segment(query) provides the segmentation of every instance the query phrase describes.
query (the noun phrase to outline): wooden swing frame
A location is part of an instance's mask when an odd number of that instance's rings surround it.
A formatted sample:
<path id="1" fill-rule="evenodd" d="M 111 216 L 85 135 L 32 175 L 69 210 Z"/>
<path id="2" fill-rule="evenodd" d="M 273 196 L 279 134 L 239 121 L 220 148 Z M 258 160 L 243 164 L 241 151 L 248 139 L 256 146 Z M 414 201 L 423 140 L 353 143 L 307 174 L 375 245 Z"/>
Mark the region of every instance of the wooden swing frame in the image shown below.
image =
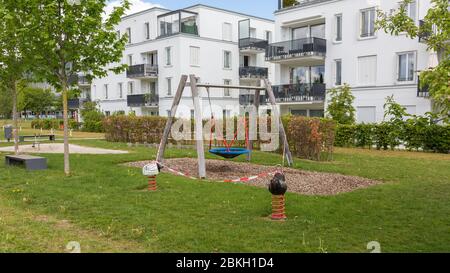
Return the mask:
<path id="1" fill-rule="evenodd" d="M 286 159 L 289 166 L 293 165 L 292 155 L 290 151 L 284 126 L 283 125 L 280 114 L 276 105 L 276 100 L 271 85 L 267 79 L 264 79 L 264 87 L 246 86 L 221 85 L 211 84 L 205 84 L 197 83 L 197 79 L 195 75 L 191 74 L 189 77 L 191 82 L 187 82 L 189 76 L 185 75 L 182 75 L 172 104 L 170 115 L 168 118 L 159 147 L 157 157 L 157 161 L 163 163 L 164 159 L 164 154 L 168 141 L 169 134 L 185 87 L 190 87 L 192 95 L 194 107 L 195 131 L 195 136 L 203 136 L 203 131 L 202 116 L 200 104 L 199 89 L 203 87 L 209 89 L 219 88 L 222 89 L 234 89 L 251 90 L 255 91 L 254 107 L 255 106 L 258 114 L 260 95 L 260 91 L 266 91 L 268 95 L 271 106 L 272 104 L 275 116 L 279 117 L 279 132 L 283 142 Z M 196 139 L 196 147 L 198 160 L 199 176 L 202 180 L 206 178 L 206 168 L 204 142 L 204 139 Z M 253 149 L 253 140 L 249 140 L 247 149 L 251 151 L 246 159 L 251 160 L 251 152 Z"/>

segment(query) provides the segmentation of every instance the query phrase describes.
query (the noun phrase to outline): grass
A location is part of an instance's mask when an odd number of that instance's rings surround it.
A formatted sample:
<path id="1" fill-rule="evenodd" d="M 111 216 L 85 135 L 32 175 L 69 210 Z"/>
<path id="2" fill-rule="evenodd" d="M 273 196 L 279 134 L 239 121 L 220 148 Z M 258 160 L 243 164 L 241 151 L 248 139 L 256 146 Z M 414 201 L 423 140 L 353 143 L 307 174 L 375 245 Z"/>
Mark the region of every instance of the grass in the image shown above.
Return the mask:
<path id="1" fill-rule="evenodd" d="M 120 163 L 154 158 L 156 151 L 142 147 L 129 147 L 125 144 L 109 143 L 99 140 L 78 140 L 71 143 L 99 147 L 128 150 L 132 153 L 121 155 L 71 155 L 73 174 L 70 178 L 63 175 L 62 155 L 45 155 L 49 161 L 49 170 L 31 173 L 19 168 L 10 168 L 0 165 L 0 251 L 12 252 L 16 251 L 63 252 L 68 241 L 80 241 L 82 251 L 211 252 L 369 252 L 366 248 L 368 241 L 379 241 L 383 252 L 450 252 L 450 156 L 444 155 L 391 151 L 372 151 L 356 149 L 337 149 L 334 162 L 315 162 L 296 159 L 295 168 L 323 172 L 334 172 L 365 177 L 385 181 L 382 185 L 335 196 L 322 197 L 287 194 L 287 207 L 288 221 L 280 223 L 267 220 L 270 210 L 270 195 L 267 190 L 240 184 L 226 184 L 203 181 L 195 181 L 167 174 L 158 175 L 159 191 L 154 193 L 145 192 L 147 182 L 138 169 L 123 167 Z M 275 165 L 280 163 L 280 156 L 266 153 L 255 153 L 253 163 Z M 195 157 L 194 150 L 169 149 L 166 157 Z M 71 224 L 68 230 L 61 229 L 57 223 L 67 221 Z M 52 220 L 47 222 L 37 221 L 36 216 L 45 216 Z"/>

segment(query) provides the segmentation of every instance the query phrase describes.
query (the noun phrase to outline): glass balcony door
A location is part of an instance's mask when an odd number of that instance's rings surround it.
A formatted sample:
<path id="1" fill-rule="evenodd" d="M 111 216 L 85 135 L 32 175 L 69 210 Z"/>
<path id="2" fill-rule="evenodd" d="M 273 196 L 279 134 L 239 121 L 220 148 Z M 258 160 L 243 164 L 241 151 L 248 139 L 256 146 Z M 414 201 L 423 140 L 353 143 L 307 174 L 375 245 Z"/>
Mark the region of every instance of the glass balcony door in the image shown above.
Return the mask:
<path id="1" fill-rule="evenodd" d="M 303 67 L 291 68 L 290 75 L 290 83 L 293 84 L 305 84 L 320 83 L 324 83 L 324 79 L 325 67 L 323 66 L 315 66 L 311 67 Z"/>

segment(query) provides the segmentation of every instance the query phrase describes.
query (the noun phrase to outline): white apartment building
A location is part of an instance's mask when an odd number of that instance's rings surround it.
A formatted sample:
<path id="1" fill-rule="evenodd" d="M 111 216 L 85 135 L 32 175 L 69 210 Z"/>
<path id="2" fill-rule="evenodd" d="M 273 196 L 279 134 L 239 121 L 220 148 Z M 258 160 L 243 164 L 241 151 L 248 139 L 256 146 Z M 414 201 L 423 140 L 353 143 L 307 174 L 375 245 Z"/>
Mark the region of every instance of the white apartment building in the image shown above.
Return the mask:
<path id="1" fill-rule="evenodd" d="M 383 120 L 385 98 L 392 95 L 398 103 L 405 107 L 409 113 L 421 115 L 432 110 L 431 102 L 427 97 L 427 92 L 418 89 L 418 72 L 429 67 L 430 54 L 426 46 L 417 39 L 409 39 L 406 35 L 392 36 L 381 31 L 375 31 L 376 9 L 387 11 L 399 8 L 399 1 L 375 0 L 304 0 L 292 7 L 282 8 L 282 0 L 279 0 L 279 10 L 275 12 L 275 42 L 268 45 L 266 60 L 275 64 L 275 91 L 281 112 L 307 116 L 323 116 L 327 101 L 326 90 L 349 83 L 355 98 L 354 104 L 358 122 L 379 122 Z M 409 16 L 415 20 L 416 24 L 425 16 L 430 4 L 430 0 L 414 0 L 408 8 Z"/>
<path id="2" fill-rule="evenodd" d="M 91 88 L 91 99 L 99 104 L 100 109 L 107 115 L 117 112 L 129 113 L 133 112 L 137 115 L 153 115 L 168 116 L 182 74 L 196 74 L 199 82 L 232 85 L 259 85 L 262 77 L 272 78 L 275 66 L 265 61 L 265 50 L 273 35 L 275 25 L 273 21 L 266 19 L 203 5 L 196 5 L 180 10 L 172 11 L 157 7 L 124 17 L 117 28 L 118 34 L 122 35 L 127 34 L 129 41 L 124 52 L 122 62 L 129 65 L 128 70 L 121 74 L 110 74 L 105 78 L 93 80 Z M 213 111 L 216 117 L 239 115 L 240 90 L 221 89 L 210 90 Z M 189 118 L 193 115 L 193 104 L 188 87 L 183 94 L 177 116 Z M 206 90 L 200 90 L 203 118 L 210 117 L 209 101 Z"/>

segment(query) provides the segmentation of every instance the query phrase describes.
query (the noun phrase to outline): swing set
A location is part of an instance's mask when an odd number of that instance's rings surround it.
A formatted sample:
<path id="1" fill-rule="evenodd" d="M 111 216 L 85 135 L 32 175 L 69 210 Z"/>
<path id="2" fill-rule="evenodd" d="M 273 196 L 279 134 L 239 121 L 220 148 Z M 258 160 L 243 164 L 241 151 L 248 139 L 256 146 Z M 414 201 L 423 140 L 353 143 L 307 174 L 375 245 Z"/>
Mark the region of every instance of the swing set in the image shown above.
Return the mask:
<path id="1" fill-rule="evenodd" d="M 188 76 L 182 74 L 171 108 L 171 114 L 168 118 L 159 147 L 157 157 L 157 162 L 163 162 L 165 149 L 168 142 L 169 134 L 185 87 L 190 87 L 191 89 L 194 107 L 195 129 L 195 136 L 203 136 L 202 119 L 202 115 L 200 105 L 199 88 L 206 88 L 208 95 L 209 103 L 211 110 L 211 128 L 210 135 L 209 152 L 227 159 L 231 159 L 243 155 L 247 155 L 247 160 L 251 160 L 251 155 L 253 148 L 253 141 L 249 139 L 248 125 L 245 116 L 243 120 L 245 131 L 245 140 L 246 148 L 233 147 L 237 140 L 238 136 L 237 130 L 234 135 L 234 139 L 229 142 L 224 138 L 223 143 L 224 147 L 212 148 L 213 138 L 213 130 L 215 130 L 215 120 L 212 108 L 210 96 L 210 89 L 224 89 L 251 90 L 255 92 L 255 98 L 254 103 L 257 110 L 259 106 L 260 93 L 264 91 L 267 92 L 271 105 L 276 106 L 276 100 L 271 86 L 267 79 L 263 79 L 265 87 L 220 85 L 197 83 L 197 79 L 195 75 L 189 75 L 190 82 L 187 82 Z M 199 178 L 203 179 L 206 178 L 206 167 L 204 145 L 203 138 L 197 137 L 196 146 L 198 160 Z M 293 161 L 289 147 L 284 127 L 280 118 L 279 123 L 279 131 L 283 144 L 283 160 L 286 158 L 288 165 L 292 167 Z M 277 107 L 272 107 L 276 117 L 280 117 Z"/>

